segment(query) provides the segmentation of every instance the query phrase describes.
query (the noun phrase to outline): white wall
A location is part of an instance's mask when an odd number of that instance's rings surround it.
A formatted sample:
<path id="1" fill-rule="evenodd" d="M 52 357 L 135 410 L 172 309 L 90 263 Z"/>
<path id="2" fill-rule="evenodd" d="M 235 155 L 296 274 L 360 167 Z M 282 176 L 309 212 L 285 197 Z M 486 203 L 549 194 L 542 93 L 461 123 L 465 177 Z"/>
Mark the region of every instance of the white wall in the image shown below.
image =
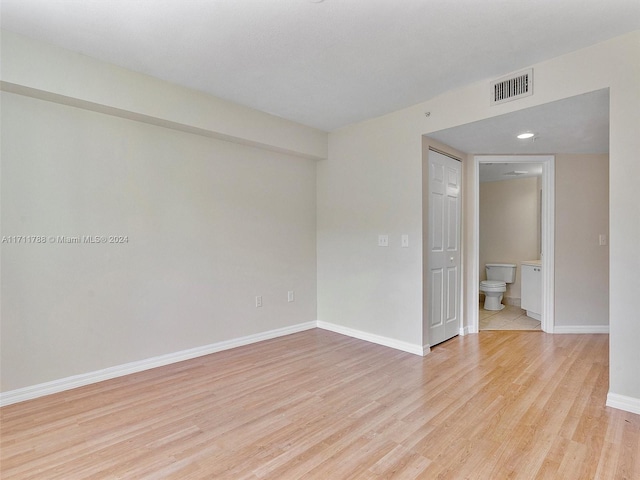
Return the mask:
<path id="1" fill-rule="evenodd" d="M 265 130 L 261 142 L 237 129 L 233 142 L 220 140 L 198 128 L 199 135 L 154 125 L 154 120 L 132 121 L 124 110 L 108 115 L 68 98 L 53 102 L 5 91 L 2 95 L 2 176 L 1 180 L 2 236 L 29 235 L 48 236 L 127 235 L 127 244 L 2 243 L 1 247 L 1 390 L 5 392 L 242 337 L 316 322 L 316 161 L 308 158 L 323 154 L 316 146 L 316 134 L 301 126 L 300 135 L 310 134 L 310 141 L 279 142 L 280 122 L 263 118 Z M 121 82 L 109 85 L 112 97 L 134 99 L 145 82 L 182 102 L 184 90 L 120 70 Z M 78 67 L 94 75 L 95 62 L 77 55 Z M 3 78 L 19 82 L 20 76 L 3 62 Z M 246 118 L 251 126 L 254 114 L 241 109 L 233 114 L 235 120 Z M 167 98 L 147 92 L 148 104 L 165 102 Z M 198 111 L 198 104 L 179 104 L 176 113 L 188 115 L 189 105 Z M 46 79 L 48 65 L 32 65 Z M 15 53 L 4 43 L 3 61 Z M 263 308 L 255 308 L 255 295 L 263 295 Z M 287 303 L 288 290 L 295 290 L 295 302 Z M 298 149 L 299 155 L 279 153 Z M 167 106 L 167 117 L 176 118 Z M 40 89 L 48 83 L 40 79 Z"/>
<path id="2" fill-rule="evenodd" d="M 540 197 L 537 177 L 531 177 L 481 183 L 479 191 L 479 277 L 478 281 L 486 279 L 485 268 L 486 263 L 512 263 L 516 265 L 516 279 L 514 283 L 508 284 L 504 302 L 519 306 L 521 297 L 521 261 L 539 259 L 539 231 Z"/>
<path id="3" fill-rule="evenodd" d="M 565 155 L 556 155 L 555 196 L 556 212 L 555 223 L 555 321 L 557 327 L 570 326 L 609 325 L 609 247 L 599 245 L 599 234 L 606 235 L 608 244 L 609 228 L 609 163 L 607 155 Z"/>
<path id="4" fill-rule="evenodd" d="M 131 71 L 10 32 L 1 30 L 2 58 L 2 89 L 105 113 L 240 143 L 315 159 L 322 159 L 327 157 L 327 136 L 324 132 L 224 100 Z"/>
<path id="5" fill-rule="evenodd" d="M 420 320 L 422 316 L 422 287 L 419 279 L 422 273 L 421 224 L 413 219 L 421 216 L 421 147 L 419 133 L 381 125 L 371 122 L 330 134 L 329 161 L 318 162 L 318 283 L 318 320 L 407 343 L 409 349 L 422 349 Z M 378 234 L 389 235 L 389 247 L 377 247 Z M 409 234 L 409 248 L 401 248 L 401 234 Z M 389 149 L 388 139 L 391 135 L 398 140 L 395 149 Z"/>
<path id="6" fill-rule="evenodd" d="M 585 49 L 534 65 L 535 95 L 490 108 L 488 98 L 489 79 L 440 96 L 421 104 L 331 133 L 328 160 L 318 165 L 318 309 L 320 318 L 418 344 L 421 340 L 422 321 L 421 308 L 422 276 L 417 264 L 422 261 L 422 253 L 414 241 L 409 251 L 399 248 L 377 249 L 374 235 L 385 232 L 392 234 L 392 241 L 402 233 L 419 234 L 422 228 L 422 215 L 415 206 L 421 197 L 421 135 L 604 88 L 610 88 L 610 320 L 611 364 L 610 389 L 615 395 L 640 401 L 640 380 L 636 367 L 640 362 L 640 351 L 637 347 L 640 331 L 635 300 L 640 290 L 640 255 L 636 246 L 640 243 L 640 201 L 637 184 L 640 173 L 640 137 L 636 134 L 640 119 L 640 65 L 635 60 L 640 54 L 640 32 L 635 32 Z M 466 312 L 477 299 L 477 279 L 465 276 Z M 466 175 L 465 204 L 468 212 L 475 179 L 468 168 Z M 472 246 L 468 241 L 465 247 L 465 269 L 469 271 Z M 465 214 L 466 226 L 471 217 Z M 463 238 L 468 239 L 468 227 Z"/>

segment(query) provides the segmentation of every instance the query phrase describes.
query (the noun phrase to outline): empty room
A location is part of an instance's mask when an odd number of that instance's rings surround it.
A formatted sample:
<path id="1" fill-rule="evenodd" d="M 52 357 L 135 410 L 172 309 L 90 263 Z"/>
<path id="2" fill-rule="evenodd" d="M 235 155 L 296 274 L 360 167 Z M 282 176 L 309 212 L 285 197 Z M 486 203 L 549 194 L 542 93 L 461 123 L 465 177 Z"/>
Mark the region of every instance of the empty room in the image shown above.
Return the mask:
<path id="1" fill-rule="evenodd" d="M 0 0 L 0 477 L 7 480 L 154 479 L 640 479 L 640 325 L 640 2 L 629 0 L 502 1 L 388 0 Z"/>

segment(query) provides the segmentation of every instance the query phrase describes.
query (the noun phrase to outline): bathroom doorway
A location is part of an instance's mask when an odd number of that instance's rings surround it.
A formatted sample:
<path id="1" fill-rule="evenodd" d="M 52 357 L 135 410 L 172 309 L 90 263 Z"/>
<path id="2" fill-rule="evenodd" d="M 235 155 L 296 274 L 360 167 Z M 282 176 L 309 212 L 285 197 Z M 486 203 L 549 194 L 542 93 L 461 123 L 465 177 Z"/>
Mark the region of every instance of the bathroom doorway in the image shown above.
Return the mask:
<path id="1" fill-rule="evenodd" d="M 499 324 L 502 320 L 519 318 L 517 324 L 505 323 L 516 327 L 519 323 L 523 330 L 537 322 L 520 311 L 522 262 L 539 260 L 541 272 L 541 297 L 540 330 L 551 333 L 553 329 L 553 238 L 554 186 L 554 157 L 549 155 L 525 155 L 519 156 L 497 155 L 479 155 L 474 157 L 473 165 L 475 182 L 474 191 L 474 238 L 472 270 L 473 278 L 479 282 L 486 263 L 514 263 L 517 267 L 517 281 L 504 294 L 505 313 L 493 319 Z M 501 224 L 499 219 L 491 228 L 497 230 L 492 233 L 498 251 L 488 249 L 488 255 L 481 255 L 480 246 L 481 237 L 480 218 L 480 185 L 483 180 L 495 181 L 507 178 L 525 178 L 531 176 L 531 180 L 523 181 L 521 185 L 509 185 L 510 189 L 524 187 L 527 183 L 540 186 L 534 192 L 534 197 L 531 201 L 540 203 L 525 207 L 539 212 L 539 224 L 533 226 L 534 230 L 528 240 L 530 244 L 527 250 L 536 258 L 518 258 L 517 248 L 509 249 L 496 240 L 501 235 L 513 228 L 517 228 L 517 211 L 511 211 L 511 222 L 508 217 L 502 219 L 505 223 Z M 481 306 L 475 301 L 476 308 L 470 311 L 470 331 L 480 331 Z M 494 313 L 482 311 L 484 325 L 488 315 Z M 522 208 L 514 202 L 508 208 L 515 209 Z M 478 289 L 470 294 L 478 298 Z M 487 241 L 486 227 L 483 236 Z"/>
<path id="2" fill-rule="evenodd" d="M 541 242 L 541 197 L 542 163 L 479 163 L 479 273 L 480 277 L 479 330 L 541 330 L 540 314 L 541 300 L 541 288 L 535 292 L 538 300 L 533 307 L 529 301 L 532 297 L 532 283 L 529 278 L 540 280 L 540 269 L 536 266 L 534 274 L 527 276 L 527 296 L 524 290 L 525 270 L 530 271 L 530 264 L 536 265 L 540 262 Z M 482 286 L 485 280 L 494 280 L 506 281 L 504 288 L 490 287 L 504 293 L 492 292 L 488 298 Z M 487 276 L 485 266 L 505 264 L 513 265 L 513 269 L 506 267 L 489 267 L 491 278 Z M 506 274 L 513 271 L 513 279 Z"/>

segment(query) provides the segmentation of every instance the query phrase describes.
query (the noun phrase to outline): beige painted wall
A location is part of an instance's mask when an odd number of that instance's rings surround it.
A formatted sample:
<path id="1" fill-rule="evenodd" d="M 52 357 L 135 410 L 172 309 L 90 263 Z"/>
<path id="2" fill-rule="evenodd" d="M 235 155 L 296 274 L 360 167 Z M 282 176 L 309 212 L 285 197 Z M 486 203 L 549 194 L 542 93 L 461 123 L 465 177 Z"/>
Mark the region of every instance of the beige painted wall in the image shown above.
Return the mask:
<path id="1" fill-rule="evenodd" d="M 119 235 L 128 237 L 123 244 L 2 244 L 1 377 L 3 392 L 185 350 L 314 321 L 316 317 L 315 161 L 174 130 L 5 92 L 2 93 L 2 128 L 2 235 L 74 236 Z M 287 290 L 295 290 L 295 302 L 287 303 Z M 263 295 L 263 308 L 255 308 L 256 295 Z"/>
<path id="2" fill-rule="evenodd" d="M 556 209 L 555 238 L 555 304 L 556 326 L 587 325 L 609 325 L 609 247 L 599 245 L 599 234 L 605 234 L 609 239 L 609 161 L 607 155 L 556 155 L 555 197 Z"/>
<path id="3" fill-rule="evenodd" d="M 484 266 L 488 263 L 511 263 L 517 266 L 515 283 L 507 285 L 507 290 L 504 295 L 512 304 L 519 305 L 521 296 L 521 261 L 539 259 L 539 227 L 540 201 L 537 177 L 533 177 L 480 183 L 479 199 L 479 281 L 486 279 Z"/>
<path id="4" fill-rule="evenodd" d="M 415 132 L 400 125 L 396 127 L 371 121 L 330 134 L 329 160 L 319 162 L 317 170 L 318 192 L 318 282 L 323 287 L 318 289 L 318 320 L 412 344 L 416 348 L 422 348 L 422 247 L 422 222 L 411 221 L 422 214 L 421 165 L 422 148 L 419 134 L 416 143 Z M 377 247 L 378 234 L 389 234 L 389 247 Z M 409 235 L 409 248 L 402 248 L 400 244 L 403 233 Z M 388 135 L 400 140 L 389 149 Z"/>

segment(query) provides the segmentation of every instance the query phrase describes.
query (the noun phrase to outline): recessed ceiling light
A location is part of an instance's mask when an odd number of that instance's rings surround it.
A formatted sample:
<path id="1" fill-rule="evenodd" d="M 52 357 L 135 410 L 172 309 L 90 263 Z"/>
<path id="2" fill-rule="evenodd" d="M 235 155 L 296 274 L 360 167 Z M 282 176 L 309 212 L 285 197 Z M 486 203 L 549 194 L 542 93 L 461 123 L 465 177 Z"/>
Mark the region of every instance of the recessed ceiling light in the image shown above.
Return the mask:
<path id="1" fill-rule="evenodd" d="M 518 135 L 517 136 L 518 139 L 528 139 L 534 137 L 535 134 L 530 132 L 526 132 Z"/>

